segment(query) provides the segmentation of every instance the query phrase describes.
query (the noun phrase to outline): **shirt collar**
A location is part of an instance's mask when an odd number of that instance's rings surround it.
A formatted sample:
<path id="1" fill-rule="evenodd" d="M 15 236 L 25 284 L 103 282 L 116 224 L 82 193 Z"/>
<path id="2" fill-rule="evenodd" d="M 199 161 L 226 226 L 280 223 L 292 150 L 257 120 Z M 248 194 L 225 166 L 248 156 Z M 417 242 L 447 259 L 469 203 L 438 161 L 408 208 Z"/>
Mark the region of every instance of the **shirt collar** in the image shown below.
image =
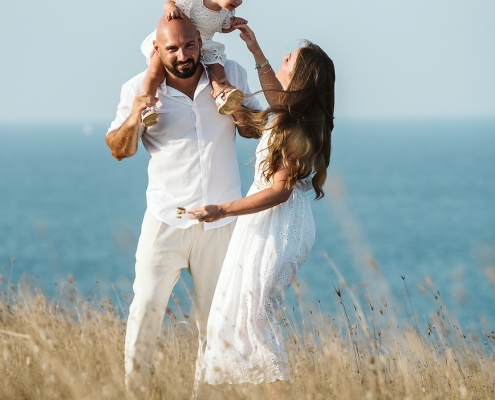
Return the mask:
<path id="1" fill-rule="evenodd" d="M 210 76 L 209 69 L 206 65 L 201 62 L 203 68 L 203 72 L 198 83 L 197 89 L 196 89 L 195 93 L 201 92 L 210 82 Z M 166 85 L 166 77 L 159 86 L 159 90 L 163 95 L 167 95 L 167 93 L 170 89 L 169 96 L 179 96 L 184 94 L 177 90 Z"/>

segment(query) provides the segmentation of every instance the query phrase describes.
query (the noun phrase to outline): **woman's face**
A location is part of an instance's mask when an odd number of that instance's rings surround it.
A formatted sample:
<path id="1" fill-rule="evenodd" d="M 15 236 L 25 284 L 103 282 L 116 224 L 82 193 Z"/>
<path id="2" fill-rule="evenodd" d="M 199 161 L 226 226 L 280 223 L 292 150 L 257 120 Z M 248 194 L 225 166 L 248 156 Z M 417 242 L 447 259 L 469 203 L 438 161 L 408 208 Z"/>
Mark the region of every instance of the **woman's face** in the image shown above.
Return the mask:
<path id="1" fill-rule="evenodd" d="M 283 61 L 278 72 L 276 74 L 277 79 L 279 80 L 285 90 L 286 90 L 291 80 L 294 67 L 301 48 L 297 48 L 291 53 L 283 56 Z"/>

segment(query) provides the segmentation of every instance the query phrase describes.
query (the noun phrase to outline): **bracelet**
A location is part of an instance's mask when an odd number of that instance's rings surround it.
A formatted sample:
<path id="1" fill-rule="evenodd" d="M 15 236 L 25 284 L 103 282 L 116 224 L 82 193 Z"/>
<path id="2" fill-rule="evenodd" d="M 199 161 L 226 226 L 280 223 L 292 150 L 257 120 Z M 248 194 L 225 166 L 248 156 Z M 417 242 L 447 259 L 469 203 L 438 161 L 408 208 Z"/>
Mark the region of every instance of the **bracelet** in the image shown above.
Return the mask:
<path id="1" fill-rule="evenodd" d="M 260 73 L 257 74 L 260 76 L 266 74 L 271 71 L 272 71 L 272 67 L 270 65 L 270 67 L 267 71 Z"/>
<path id="2" fill-rule="evenodd" d="M 269 63 L 268 59 L 264 59 L 266 60 L 263 63 L 259 64 L 255 64 L 255 69 L 257 69 L 257 70 L 262 68 L 269 64 Z"/>

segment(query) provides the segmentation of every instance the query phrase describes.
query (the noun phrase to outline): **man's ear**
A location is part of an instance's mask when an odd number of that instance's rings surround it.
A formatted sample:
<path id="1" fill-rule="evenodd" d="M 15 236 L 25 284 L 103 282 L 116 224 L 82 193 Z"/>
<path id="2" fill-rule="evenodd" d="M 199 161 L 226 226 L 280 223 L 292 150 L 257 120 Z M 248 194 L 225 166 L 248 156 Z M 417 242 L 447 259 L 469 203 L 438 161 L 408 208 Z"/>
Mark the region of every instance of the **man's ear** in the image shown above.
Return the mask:
<path id="1" fill-rule="evenodd" d="M 156 52 L 157 52 L 158 54 L 159 50 L 158 44 L 156 40 L 153 40 L 153 46 Z"/>
<path id="2" fill-rule="evenodd" d="M 197 32 L 198 42 L 200 49 L 202 48 L 202 40 L 201 35 L 199 29 Z"/>

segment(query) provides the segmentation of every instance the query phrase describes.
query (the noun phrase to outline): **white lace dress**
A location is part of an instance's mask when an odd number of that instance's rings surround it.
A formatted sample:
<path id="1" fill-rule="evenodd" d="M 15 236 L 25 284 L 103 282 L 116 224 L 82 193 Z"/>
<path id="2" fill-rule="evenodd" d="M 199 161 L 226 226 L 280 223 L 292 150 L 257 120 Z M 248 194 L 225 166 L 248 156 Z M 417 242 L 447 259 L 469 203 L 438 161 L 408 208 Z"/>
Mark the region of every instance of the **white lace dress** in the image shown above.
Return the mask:
<path id="1" fill-rule="evenodd" d="M 293 281 L 297 272 L 309 255 L 315 239 L 315 228 L 310 203 L 305 193 L 312 187 L 310 177 L 297 182 L 289 199 L 284 203 L 264 211 L 239 217 L 236 224 L 218 282 L 209 316 L 207 332 L 207 346 L 203 360 L 203 375 L 205 382 L 212 384 L 229 383 L 233 384 L 270 382 L 290 379 L 288 360 L 284 347 L 284 341 L 278 313 L 286 291 Z M 268 155 L 267 144 L 270 133 L 265 133 L 257 148 L 255 179 L 247 195 L 258 192 L 270 186 L 262 177 L 260 163 Z"/>
<path id="2" fill-rule="evenodd" d="M 176 0 L 176 5 L 186 16 L 190 18 L 200 32 L 203 44 L 201 54 L 201 61 L 205 64 L 219 64 L 224 65 L 226 60 L 225 50 L 225 46 L 218 42 L 212 40 L 215 33 L 220 32 L 231 27 L 231 18 L 235 15 L 235 11 L 230 11 L 223 9 L 216 11 L 211 10 L 204 6 L 203 0 Z M 156 37 L 156 29 L 142 42 L 141 49 L 147 60 L 147 64 L 154 50 L 153 45 L 153 41 Z"/>

